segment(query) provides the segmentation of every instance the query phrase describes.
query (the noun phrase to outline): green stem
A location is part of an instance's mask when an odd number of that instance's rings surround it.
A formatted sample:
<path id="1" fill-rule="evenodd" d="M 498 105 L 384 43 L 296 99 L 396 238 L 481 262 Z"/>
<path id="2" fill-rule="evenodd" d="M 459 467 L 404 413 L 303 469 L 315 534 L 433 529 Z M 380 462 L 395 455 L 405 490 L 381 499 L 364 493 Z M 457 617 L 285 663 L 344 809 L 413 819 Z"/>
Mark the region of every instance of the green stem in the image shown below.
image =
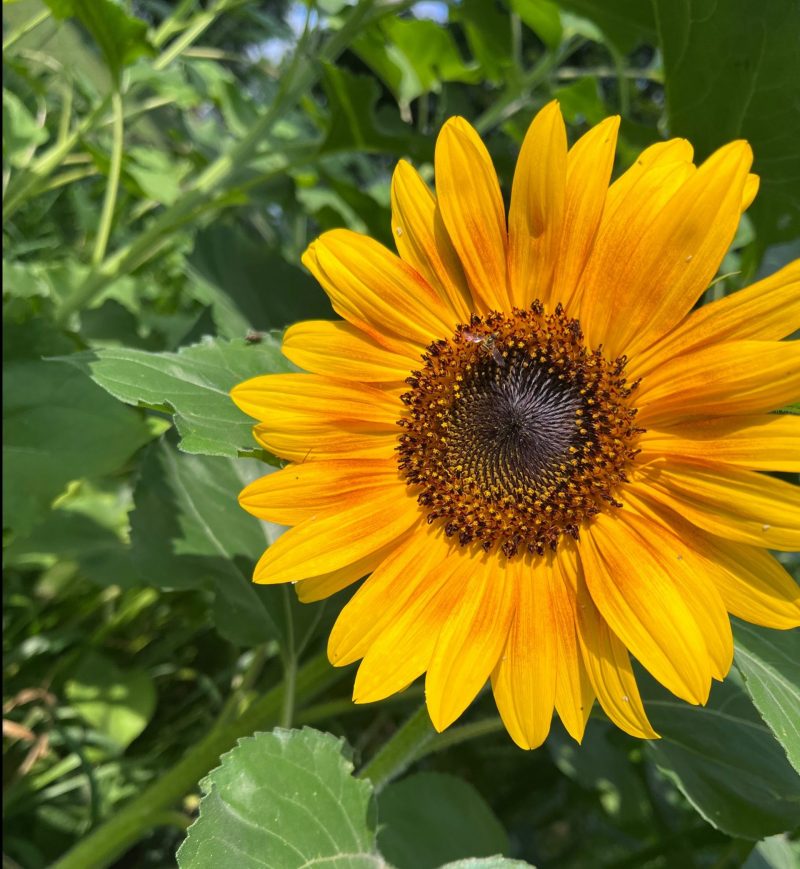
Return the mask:
<path id="1" fill-rule="evenodd" d="M 254 703 L 235 720 L 216 726 L 207 736 L 188 751 L 185 757 L 103 824 L 81 841 L 50 869 L 99 869 L 106 866 L 156 824 L 163 822 L 166 812 L 176 805 L 219 760 L 220 756 L 232 748 L 238 739 L 277 722 L 283 703 L 283 686 L 279 685 Z M 297 696 L 306 702 L 340 679 L 349 671 L 330 667 L 324 652 L 304 665 L 297 673 Z"/>
<path id="2" fill-rule="evenodd" d="M 430 740 L 423 744 L 415 754 L 413 758 L 415 762 L 423 757 L 443 750 L 466 741 L 503 731 L 504 725 L 499 717 L 492 717 L 449 729 L 442 733 L 436 735 Z"/>
<path id="3" fill-rule="evenodd" d="M 49 18 L 51 13 L 49 9 L 46 8 L 11 32 L 3 42 L 2 49 L 4 53 L 15 44 L 18 40 L 41 24 Z"/>
<path id="4" fill-rule="evenodd" d="M 96 239 L 91 261 L 93 265 L 99 264 L 104 258 L 111 230 L 118 193 L 122 162 L 124 138 L 124 115 L 122 99 L 119 90 L 115 89 L 111 96 L 111 104 L 113 117 L 112 140 L 112 146 L 108 178 Z"/>
<path id="5" fill-rule="evenodd" d="M 162 71 L 199 37 L 216 19 L 225 8 L 225 3 L 217 3 L 209 10 L 196 16 L 191 25 L 178 37 L 168 47 L 153 63 L 153 70 Z"/>
<path id="6" fill-rule="evenodd" d="M 283 701 L 280 719 L 280 726 L 287 729 L 291 728 L 294 715 L 297 671 L 297 662 L 294 632 L 294 624 L 291 601 L 289 595 L 295 592 L 284 585 L 282 590 L 286 625 L 286 642 L 283 651 L 284 677 L 284 690 Z"/>
<path id="7" fill-rule="evenodd" d="M 370 778 L 376 793 L 392 780 L 404 772 L 423 748 L 433 737 L 435 733 L 424 702 L 420 707 L 381 748 L 378 752 L 358 773 L 358 778 Z"/>

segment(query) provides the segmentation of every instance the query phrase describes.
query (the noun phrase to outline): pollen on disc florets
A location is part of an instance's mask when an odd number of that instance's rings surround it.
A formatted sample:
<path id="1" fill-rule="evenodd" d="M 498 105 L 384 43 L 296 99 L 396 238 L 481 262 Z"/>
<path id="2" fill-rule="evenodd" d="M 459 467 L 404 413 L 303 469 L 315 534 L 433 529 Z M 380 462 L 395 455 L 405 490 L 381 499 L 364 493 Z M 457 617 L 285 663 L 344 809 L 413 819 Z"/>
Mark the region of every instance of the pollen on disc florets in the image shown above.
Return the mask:
<path id="1" fill-rule="evenodd" d="M 447 536 L 456 536 L 462 545 L 477 543 L 488 551 L 498 546 L 508 558 L 526 551 L 542 555 L 546 548 L 555 549 L 563 533 L 577 539 L 581 524 L 607 507 L 620 506 L 614 495 L 637 451 L 634 446 L 642 429 L 634 425 L 635 410 L 629 400 L 635 385 L 628 386 L 624 377 L 625 356 L 609 361 L 600 350 L 588 351 L 578 321 L 566 316 L 560 304 L 551 315 L 536 301 L 530 309 L 472 317 L 469 324 L 459 325 L 451 338 L 434 341 L 423 356 L 424 367 L 406 379 L 411 389 L 401 397 L 408 410 L 398 423 L 403 429 L 398 445 L 399 466 L 408 483 L 419 488 L 418 502 L 427 510 L 429 523 L 441 519 Z"/>

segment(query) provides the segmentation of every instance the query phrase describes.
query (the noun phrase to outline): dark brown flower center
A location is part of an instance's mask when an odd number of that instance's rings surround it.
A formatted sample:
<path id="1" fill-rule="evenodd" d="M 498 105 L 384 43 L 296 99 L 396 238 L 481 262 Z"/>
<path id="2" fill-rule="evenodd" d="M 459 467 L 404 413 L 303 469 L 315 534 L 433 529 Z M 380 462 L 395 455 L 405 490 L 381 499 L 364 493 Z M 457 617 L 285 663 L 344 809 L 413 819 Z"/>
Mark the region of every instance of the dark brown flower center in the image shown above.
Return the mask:
<path id="1" fill-rule="evenodd" d="M 578 322 L 566 316 L 560 305 L 548 315 L 537 301 L 527 310 L 473 316 L 469 324 L 458 326 L 452 338 L 433 342 L 423 356 L 424 367 L 406 380 L 412 389 L 401 397 L 408 410 L 398 424 L 404 429 L 399 439 L 399 466 L 409 484 L 419 488 L 418 502 L 427 510 L 429 523 L 440 519 L 448 536 L 456 535 L 463 546 L 475 542 L 490 550 L 498 545 L 508 558 L 524 551 L 541 554 L 548 548 L 554 549 L 564 532 L 577 539 L 581 524 L 607 507 L 620 506 L 613 493 L 626 479 L 626 470 L 636 454 L 635 443 L 641 430 L 633 425 L 636 412 L 629 400 L 632 392 L 623 375 L 626 358 L 607 360 L 601 350 L 587 351 Z"/>

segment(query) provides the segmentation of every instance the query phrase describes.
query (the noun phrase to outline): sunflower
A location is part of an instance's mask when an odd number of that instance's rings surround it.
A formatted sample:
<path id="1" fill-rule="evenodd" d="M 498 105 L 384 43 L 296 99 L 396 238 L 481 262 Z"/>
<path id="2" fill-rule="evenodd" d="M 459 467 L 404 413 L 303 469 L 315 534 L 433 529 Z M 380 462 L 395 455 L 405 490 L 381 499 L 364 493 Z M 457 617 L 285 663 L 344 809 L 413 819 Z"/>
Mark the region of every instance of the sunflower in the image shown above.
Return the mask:
<path id="1" fill-rule="evenodd" d="M 304 322 L 287 329 L 282 351 L 306 373 L 256 377 L 233 388 L 235 404 L 256 419 L 256 441 L 291 464 L 245 487 L 239 503 L 261 519 L 292 526 L 260 559 L 253 578 L 260 583 L 295 582 L 301 601 L 318 601 L 369 575 L 342 610 L 329 638 L 328 655 L 336 666 L 362 659 L 355 679 L 354 702 L 377 701 L 405 688 L 424 673 L 428 712 L 438 731 L 455 722 L 490 678 L 495 701 L 510 736 L 524 749 L 543 743 L 556 710 L 568 732 L 580 742 L 594 699 L 617 726 L 636 737 L 655 738 L 635 682 L 632 657 L 678 698 L 701 705 L 730 668 L 734 648 L 728 614 L 779 630 L 800 624 L 799 587 L 768 550 L 800 549 L 799 489 L 762 471 L 800 471 L 800 418 L 774 412 L 800 396 L 800 342 L 781 342 L 800 321 L 800 260 L 742 291 L 692 310 L 714 275 L 758 186 L 748 143 L 732 141 L 695 167 L 691 145 L 680 138 L 652 145 L 609 187 L 619 120 L 609 117 L 568 148 L 563 117 L 555 101 L 538 112 L 524 139 L 513 181 L 508 218 L 491 158 L 475 130 L 462 118 L 448 119 L 435 142 L 435 196 L 408 162 L 399 162 L 392 180 L 392 230 L 398 253 L 349 230 L 328 231 L 308 247 L 302 261 L 323 286 L 341 320 Z"/>

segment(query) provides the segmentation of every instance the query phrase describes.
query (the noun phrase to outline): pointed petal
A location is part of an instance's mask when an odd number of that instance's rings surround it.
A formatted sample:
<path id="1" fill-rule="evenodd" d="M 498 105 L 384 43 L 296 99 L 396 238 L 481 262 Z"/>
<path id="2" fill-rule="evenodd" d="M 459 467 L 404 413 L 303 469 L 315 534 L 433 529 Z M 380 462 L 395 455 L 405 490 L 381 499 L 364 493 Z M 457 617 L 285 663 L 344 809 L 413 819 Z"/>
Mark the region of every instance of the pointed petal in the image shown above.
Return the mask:
<path id="1" fill-rule="evenodd" d="M 514 576 L 494 554 L 485 560 L 461 555 L 459 569 L 466 579 L 460 604 L 454 609 L 440 633 L 426 676 L 426 699 L 432 722 L 438 731 L 442 731 L 460 716 L 482 688 L 500 657 L 506 642 L 516 603 L 517 592 Z"/>
<path id="2" fill-rule="evenodd" d="M 290 465 L 256 480 L 244 488 L 239 496 L 239 504 L 247 511 L 261 519 L 283 525 L 295 525 L 312 518 L 338 512 L 345 508 L 375 496 L 388 487 L 394 487 L 399 479 L 396 460 L 362 460 L 340 459 Z"/>
<path id="3" fill-rule="evenodd" d="M 800 488 L 762 474 L 732 467 L 682 463 L 670 461 L 643 470 L 640 481 L 629 484 L 631 492 L 657 500 L 704 530 L 724 538 L 766 548 L 788 551 L 800 549 Z"/>
<path id="4" fill-rule="evenodd" d="M 294 462 L 303 463 L 307 461 L 348 458 L 355 459 L 386 459 L 394 457 L 397 440 L 397 433 L 386 429 L 374 431 L 363 428 L 362 424 L 348 424 L 343 421 L 331 423 L 322 418 L 315 427 L 309 426 L 299 431 L 273 430 L 270 425 L 262 424 L 253 428 L 254 439 L 268 452 Z"/>
<path id="5" fill-rule="evenodd" d="M 496 703 L 505 726 L 517 745 L 524 749 L 534 749 L 544 742 L 550 730 L 555 698 L 557 655 L 557 625 L 552 599 L 556 584 L 562 582 L 552 557 L 548 559 L 538 559 L 534 565 L 527 559 L 519 559 L 509 562 L 506 567 L 518 597 L 505 648 L 492 674 L 492 687 Z"/>
<path id="6" fill-rule="evenodd" d="M 639 444 L 643 463 L 664 456 L 703 462 L 712 456 L 715 462 L 735 465 L 739 467 L 767 471 L 800 472 L 800 417 L 792 414 L 755 415 L 691 420 L 663 429 L 648 429 L 640 438 Z"/>
<path id="7" fill-rule="evenodd" d="M 451 311 L 456 322 L 467 322 L 473 310 L 473 304 L 462 266 L 445 227 L 437 200 L 414 168 L 402 159 L 397 165 L 393 174 L 391 190 L 393 235 L 400 257 L 411 266 L 434 288 Z"/>
<path id="8" fill-rule="evenodd" d="M 592 288 L 589 323 L 592 343 L 602 342 L 611 358 L 624 353 L 633 355 L 665 334 L 683 319 L 713 277 L 733 238 L 740 219 L 743 190 L 753 155 L 747 142 L 734 142 L 718 150 L 687 180 L 648 223 L 620 207 L 615 220 L 624 216 L 632 221 L 629 226 L 598 240 L 593 257 L 585 273 L 585 283 Z"/>
<path id="9" fill-rule="evenodd" d="M 335 666 L 346 665 L 364 656 L 370 647 L 384 632 L 411 604 L 412 600 L 424 594 L 428 584 L 437 580 L 432 575 L 444 572 L 444 565 L 453 550 L 453 544 L 439 530 L 421 520 L 419 524 L 413 528 L 406 542 L 396 548 L 380 565 L 342 610 L 331 631 L 328 643 L 328 657 Z"/>
<path id="10" fill-rule="evenodd" d="M 778 409 L 800 397 L 800 342 L 771 342 L 742 341 L 708 346 L 686 356 L 681 356 L 664 363 L 643 380 L 636 395 L 636 404 L 639 409 L 638 419 L 646 427 L 672 422 L 683 417 L 718 415 L 753 414 Z"/>
<path id="11" fill-rule="evenodd" d="M 516 307 L 525 308 L 536 298 L 543 302 L 550 302 L 550 290 L 563 230 L 567 160 L 566 130 L 558 103 L 554 100 L 544 107 L 535 117 L 529 127 L 522 145 L 514 175 L 509 213 L 508 238 L 508 273 L 511 301 Z"/>
<path id="12" fill-rule="evenodd" d="M 747 340 L 780 340 L 800 327 L 800 258 L 764 280 L 694 311 L 670 333 L 634 358 L 630 367 L 634 378 L 647 375 L 666 361 L 680 357 L 711 344 Z"/>
<path id="13" fill-rule="evenodd" d="M 443 220 L 454 247 L 458 254 L 469 282 L 473 299 L 482 304 L 485 309 L 504 310 L 508 308 L 506 265 L 506 227 L 504 203 L 491 158 L 477 133 L 465 119 L 456 116 L 445 123 L 436 142 L 435 157 L 435 172 L 437 196 Z"/>
<path id="14" fill-rule="evenodd" d="M 581 648 L 588 675 L 601 706 L 613 723 L 625 732 L 639 738 L 654 739 L 659 737 L 653 729 L 644 710 L 627 650 L 610 629 L 596 608 L 581 576 L 578 585 L 578 619 Z"/>
<path id="15" fill-rule="evenodd" d="M 596 240 L 608 193 L 608 183 L 613 166 L 620 118 L 613 115 L 591 129 L 570 149 L 568 154 L 563 229 L 556 258 L 554 286 L 551 295 L 552 302 L 561 302 L 568 309 L 579 304 L 577 296 L 581 278 Z"/>
<path id="16" fill-rule="evenodd" d="M 297 365 L 309 372 L 330 377 L 360 382 L 403 382 L 410 372 L 420 364 L 420 355 L 416 347 L 408 344 L 407 353 L 401 354 L 385 349 L 360 330 L 345 322 L 305 321 L 289 327 L 284 336 L 282 348 L 284 355 Z"/>
<path id="17" fill-rule="evenodd" d="M 704 640 L 696 621 L 671 577 L 674 566 L 648 548 L 630 523 L 630 516 L 623 514 L 618 515 L 600 514 L 582 536 L 581 559 L 588 589 L 600 614 L 613 632 L 652 675 L 673 693 L 691 703 L 705 703 L 710 689 L 711 668 Z M 601 688 L 593 682 L 599 698 Z"/>
<path id="18" fill-rule="evenodd" d="M 255 568 L 254 582 L 271 584 L 304 579 L 340 569 L 369 555 L 400 537 L 420 518 L 420 509 L 415 498 L 402 483 L 386 487 L 382 493 L 331 516 L 309 519 L 285 532 L 264 554 Z"/>
<path id="19" fill-rule="evenodd" d="M 325 233 L 312 243 L 303 257 L 303 262 L 325 289 L 337 314 L 387 348 L 396 350 L 401 342 L 410 342 L 421 349 L 437 339 L 451 334 L 455 325 L 452 315 L 435 292 L 416 271 L 376 241 L 346 229 L 337 229 Z"/>
<path id="20" fill-rule="evenodd" d="M 340 420 L 363 424 L 364 429 L 377 428 L 397 432 L 396 423 L 403 405 L 389 393 L 369 386 L 336 380 L 311 374 L 276 374 L 254 377 L 235 386 L 231 391 L 231 398 L 242 411 L 276 429 L 300 429 L 318 424 L 322 418 L 333 428 Z"/>

